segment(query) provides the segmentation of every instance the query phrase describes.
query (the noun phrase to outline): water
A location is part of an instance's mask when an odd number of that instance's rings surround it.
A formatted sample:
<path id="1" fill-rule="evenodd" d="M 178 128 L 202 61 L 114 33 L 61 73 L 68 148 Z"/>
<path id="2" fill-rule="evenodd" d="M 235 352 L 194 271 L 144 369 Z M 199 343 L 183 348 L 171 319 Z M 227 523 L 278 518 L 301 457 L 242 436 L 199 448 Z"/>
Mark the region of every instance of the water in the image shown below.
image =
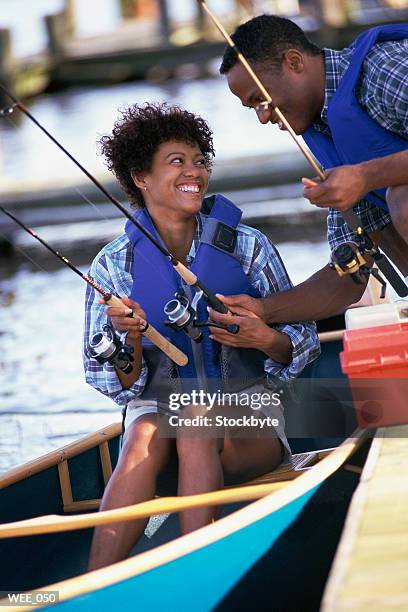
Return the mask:
<path id="1" fill-rule="evenodd" d="M 119 410 L 113 402 L 84 383 L 81 355 L 81 340 L 85 284 L 68 269 L 64 268 L 49 272 L 33 269 L 31 262 L 6 275 L 3 269 L 0 282 L 0 472 L 67 443 L 120 418 Z M 283 243 L 278 247 L 292 279 L 296 284 L 316 271 L 327 258 L 328 244 L 294 243 Z"/>
<path id="2" fill-rule="evenodd" d="M 59 94 L 41 96 L 29 104 L 29 111 L 88 168 L 97 174 L 107 173 L 101 157 L 97 155 L 97 140 L 102 134 L 110 133 L 121 108 L 148 101 L 165 101 L 180 105 L 206 118 L 214 132 L 216 161 L 234 157 L 243 159 L 248 155 L 265 155 L 288 151 L 296 152 L 296 146 L 287 133 L 279 131 L 276 125 L 262 126 L 257 120 L 255 112 L 242 106 L 238 99 L 231 96 L 224 77 L 194 81 L 169 81 L 159 85 L 144 82 L 124 84 L 95 89 L 77 88 Z M 15 184 L 28 181 L 32 184 L 54 183 L 84 180 L 79 171 L 47 138 L 28 118 L 16 111 L 11 120 L 0 120 L 0 174 L 2 178 L 2 190 L 12 189 Z"/>

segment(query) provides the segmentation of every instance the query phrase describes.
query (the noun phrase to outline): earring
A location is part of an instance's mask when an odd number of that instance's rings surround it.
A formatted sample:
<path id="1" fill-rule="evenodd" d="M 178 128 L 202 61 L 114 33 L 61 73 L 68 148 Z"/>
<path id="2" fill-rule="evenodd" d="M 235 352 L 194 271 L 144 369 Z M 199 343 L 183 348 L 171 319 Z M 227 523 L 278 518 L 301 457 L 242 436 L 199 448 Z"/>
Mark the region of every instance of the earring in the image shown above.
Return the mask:
<path id="1" fill-rule="evenodd" d="M 144 190 L 147 191 L 147 186 L 144 186 Z"/>

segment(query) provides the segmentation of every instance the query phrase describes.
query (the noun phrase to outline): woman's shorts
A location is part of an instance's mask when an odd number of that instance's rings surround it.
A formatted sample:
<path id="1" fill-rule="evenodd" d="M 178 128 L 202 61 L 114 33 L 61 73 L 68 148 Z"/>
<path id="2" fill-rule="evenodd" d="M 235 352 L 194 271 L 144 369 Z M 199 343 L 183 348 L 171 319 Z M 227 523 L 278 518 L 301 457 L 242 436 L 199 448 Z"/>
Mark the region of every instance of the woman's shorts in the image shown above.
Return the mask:
<path id="1" fill-rule="evenodd" d="M 261 383 L 258 383 L 231 396 L 236 394 L 240 407 L 238 410 L 240 416 L 245 413 L 248 416 L 254 415 L 259 419 L 264 419 L 264 423 L 269 430 L 273 429 L 273 435 L 279 439 L 284 449 L 284 454 L 280 466 L 291 465 L 291 452 L 285 432 L 285 424 L 282 404 L 277 402 L 277 394 L 266 387 Z M 134 422 L 143 416 L 148 414 L 175 415 L 171 410 L 158 407 L 158 403 L 152 400 L 133 399 L 127 406 L 124 424 L 125 430 Z M 253 408 L 250 399 L 256 398 L 263 398 L 264 402 L 260 401 L 256 402 L 256 409 Z M 245 437 L 245 427 L 239 428 L 239 437 Z M 229 418 L 235 414 L 231 408 L 225 412 Z M 268 436 L 268 430 L 264 429 L 263 434 Z M 273 420 L 274 426 L 270 424 Z M 250 404 L 248 407 L 248 399 Z M 243 404 L 245 408 L 241 408 Z M 269 421 L 265 421 L 266 417 Z"/>

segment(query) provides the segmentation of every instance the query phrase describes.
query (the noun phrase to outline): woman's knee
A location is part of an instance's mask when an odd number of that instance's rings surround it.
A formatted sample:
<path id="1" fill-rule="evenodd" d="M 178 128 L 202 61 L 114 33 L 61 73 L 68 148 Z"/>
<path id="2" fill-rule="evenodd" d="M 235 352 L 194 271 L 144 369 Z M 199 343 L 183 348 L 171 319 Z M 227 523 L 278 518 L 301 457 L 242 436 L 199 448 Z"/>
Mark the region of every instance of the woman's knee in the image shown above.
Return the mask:
<path id="1" fill-rule="evenodd" d="M 158 437 L 157 425 L 155 416 L 148 416 L 139 418 L 138 420 L 130 424 L 125 433 L 120 458 L 121 463 L 136 464 L 144 460 L 149 460 L 153 462 L 161 462 L 169 452 L 170 448 L 170 440 Z"/>
<path id="2" fill-rule="evenodd" d="M 194 436 L 181 435 L 177 437 L 176 442 L 177 452 L 180 459 L 186 458 L 190 460 L 195 457 L 199 457 L 214 454 L 221 454 L 223 447 L 223 440 L 219 438 L 204 436 Z"/>
<path id="3" fill-rule="evenodd" d="M 247 481 L 273 470 L 281 463 L 284 453 L 284 448 L 282 443 L 278 438 L 266 439 L 254 439 L 226 438 L 224 450 L 221 456 L 222 463 L 227 484 L 235 484 Z"/>

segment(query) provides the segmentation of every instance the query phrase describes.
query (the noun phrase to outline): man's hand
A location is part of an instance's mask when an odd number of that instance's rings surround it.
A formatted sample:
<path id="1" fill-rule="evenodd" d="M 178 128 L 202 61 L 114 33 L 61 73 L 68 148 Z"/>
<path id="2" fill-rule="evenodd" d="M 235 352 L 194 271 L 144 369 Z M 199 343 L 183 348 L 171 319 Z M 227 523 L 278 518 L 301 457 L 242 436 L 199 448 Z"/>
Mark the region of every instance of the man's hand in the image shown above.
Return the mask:
<path id="1" fill-rule="evenodd" d="M 263 320 L 265 319 L 265 313 L 262 298 L 256 299 L 245 294 L 241 294 L 228 296 L 224 296 L 220 294 L 215 294 L 227 307 L 232 313 L 243 316 L 249 316 L 253 314 Z"/>
<path id="2" fill-rule="evenodd" d="M 119 307 L 108 307 L 107 313 L 110 318 L 115 329 L 121 333 L 128 331 L 127 341 L 139 342 L 145 325 L 146 315 L 138 303 L 127 297 L 120 298 L 125 305 L 123 308 Z M 99 303 L 106 304 L 102 299 Z M 130 317 L 130 316 L 133 312 L 134 317 Z"/>
<path id="3" fill-rule="evenodd" d="M 240 307 L 240 315 L 234 314 L 222 314 L 208 307 L 209 316 L 212 321 L 225 325 L 237 324 L 241 328 L 237 334 L 233 334 L 225 330 L 213 327 L 209 327 L 211 334 L 211 338 L 224 345 L 233 347 L 250 348 L 258 348 L 262 350 L 261 346 L 265 339 L 265 328 L 269 329 L 265 323 L 252 312 Z"/>
<path id="4" fill-rule="evenodd" d="M 313 204 L 319 207 L 324 208 L 332 207 L 340 211 L 346 211 L 353 207 L 370 189 L 366 179 L 363 167 L 360 163 L 353 165 L 347 165 L 330 169 L 325 171 L 326 177 L 324 181 L 317 177 L 312 180 L 305 178 L 301 179 L 304 186 L 303 195 Z"/>
<path id="5" fill-rule="evenodd" d="M 240 306 L 240 315 L 226 314 L 222 314 L 210 308 L 208 308 L 210 319 L 216 322 L 225 325 L 238 324 L 240 328 L 238 334 L 232 334 L 226 330 L 213 327 L 209 327 L 211 334 L 210 338 L 226 346 L 237 348 L 248 348 L 257 349 L 263 352 L 268 356 L 281 363 L 285 364 L 290 363 L 292 347 L 290 340 L 288 336 L 266 325 L 258 316 Z"/>

